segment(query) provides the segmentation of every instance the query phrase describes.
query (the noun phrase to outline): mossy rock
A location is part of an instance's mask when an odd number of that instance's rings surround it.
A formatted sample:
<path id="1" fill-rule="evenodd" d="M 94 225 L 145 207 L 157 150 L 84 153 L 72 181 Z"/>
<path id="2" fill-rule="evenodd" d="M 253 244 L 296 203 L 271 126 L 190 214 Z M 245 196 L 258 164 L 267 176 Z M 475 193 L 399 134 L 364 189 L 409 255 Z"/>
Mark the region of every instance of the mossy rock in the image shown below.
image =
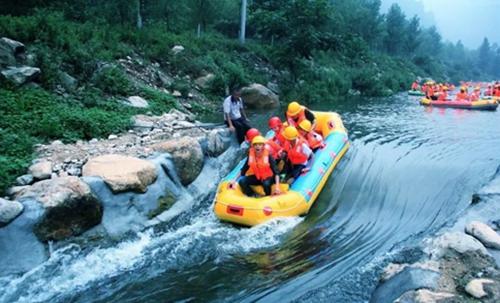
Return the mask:
<path id="1" fill-rule="evenodd" d="M 160 197 L 157 202 L 157 208 L 156 208 L 152 210 L 148 213 L 148 218 L 151 219 L 159 215 L 165 211 L 169 209 L 174 205 L 176 201 L 176 197 L 169 193 L 165 196 Z"/>

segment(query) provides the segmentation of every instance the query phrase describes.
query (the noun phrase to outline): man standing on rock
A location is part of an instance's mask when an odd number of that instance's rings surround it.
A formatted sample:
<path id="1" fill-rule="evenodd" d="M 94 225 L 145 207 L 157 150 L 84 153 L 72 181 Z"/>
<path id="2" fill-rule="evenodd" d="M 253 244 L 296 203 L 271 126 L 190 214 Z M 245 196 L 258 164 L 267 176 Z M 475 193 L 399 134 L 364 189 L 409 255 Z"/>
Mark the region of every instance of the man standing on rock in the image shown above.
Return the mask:
<path id="1" fill-rule="evenodd" d="M 238 88 L 234 88 L 230 96 L 225 99 L 223 104 L 224 118 L 226 124 L 232 132 L 236 132 L 237 139 L 240 145 L 245 139 L 245 134 L 251 127 L 249 124 L 249 120 L 246 115 L 244 111 L 243 101 L 241 98 L 241 90 Z"/>

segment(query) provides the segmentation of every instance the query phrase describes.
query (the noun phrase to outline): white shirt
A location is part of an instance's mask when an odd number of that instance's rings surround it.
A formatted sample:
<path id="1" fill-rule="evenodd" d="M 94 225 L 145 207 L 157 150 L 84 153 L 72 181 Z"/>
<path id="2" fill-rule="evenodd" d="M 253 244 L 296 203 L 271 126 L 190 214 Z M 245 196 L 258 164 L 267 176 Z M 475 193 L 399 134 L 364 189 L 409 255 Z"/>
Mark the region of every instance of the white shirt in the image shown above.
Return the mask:
<path id="1" fill-rule="evenodd" d="M 302 151 L 307 157 L 309 159 L 312 153 L 312 151 L 307 143 L 303 143 L 302 147 Z M 306 165 L 308 162 L 308 160 L 303 163 L 302 164 Z"/>
<path id="2" fill-rule="evenodd" d="M 231 102 L 232 96 L 230 96 L 225 99 L 223 103 L 224 118 L 226 121 L 226 115 L 230 115 L 229 116 L 231 120 L 235 120 L 241 118 L 241 109 L 243 109 L 243 102 L 241 98 L 236 102 Z"/>

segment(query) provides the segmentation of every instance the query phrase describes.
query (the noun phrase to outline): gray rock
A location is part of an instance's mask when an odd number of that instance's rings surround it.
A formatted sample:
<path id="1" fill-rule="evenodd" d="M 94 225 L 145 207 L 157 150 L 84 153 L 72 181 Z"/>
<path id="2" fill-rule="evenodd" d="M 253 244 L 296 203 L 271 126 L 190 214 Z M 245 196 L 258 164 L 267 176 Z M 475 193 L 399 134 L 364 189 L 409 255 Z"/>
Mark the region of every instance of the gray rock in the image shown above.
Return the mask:
<path id="1" fill-rule="evenodd" d="M 78 83 L 77 79 L 76 79 L 67 73 L 65 72 L 61 72 L 59 75 L 59 79 L 63 87 L 67 90 L 71 91 L 77 88 Z"/>
<path id="2" fill-rule="evenodd" d="M 16 201 L 11 201 L 0 198 L 0 227 L 2 227 L 8 224 L 23 212 L 24 206 L 20 203 Z"/>
<path id="3" fill-rule="evenodd" d="M 154 126 L 155 125 L 154 122 L 149 119 L 148 116 L 141 115 L 137 115 L 133 117 L 132 118 L 132 124 L 134 128 L 134 129 L 142 131 L 147 130 L 151 130 Z"/>
<path id="4" fill-rule="evenodd" d="M 23 192 L 17 199 L 24 204 L 34 200 L 41 205 L 43 209 L 42 214 L 33 227 L 33 231 L 39 240 L 43 242 L 50 240 L 60 240 L 65 239 L 71 236 L 78 235 L 100 223 L 102 215 L 102 206 L 92 193 L 89 186 L 76 177 L 62 177 L 49 180 L 41 181 L 36 183 Z"/>
<path id="5" fill-rule="evenodd" d="M 224 128 L 225 129 L 215 129 L 211 130 L 209 134 L 204 138 L 200 141 L 204 154 L 212 157 L 216 157 L 218 156 L 228 149 L 230 145 L 234 142 L 234 136 L 230 133 L 228 129 Z"/>
<path id="6" fill-rule="evenodd" d="M 197 85 L 202 88 L 207 88 L 209 83 L 215 78 L 215 75 L 211 73 L 210 73 L 206 75 L 198 78 L 194 81 L 196 85 Z"/>
<path id="7" fill-rule="evenodd" d="M 8 188 L 6 191 L 6 195 L 12 198 L 15 198 L 24 191 L 30 187 L 31 186 L 15 186 Z"/>
<path id="8" fill-rule="evenodd" d="M 174 79 L 170 77 L 159 71 L 157 71 L 157 75 L 159 80 L 162 85 L 162 86 L 167 87 L 171 87 L 174 82 Z M 168 92 L 169 91 L 165 92 L 168 93 Z"/>
<path id="9" fill-rule="evenodd" d="M 451 301 L 455 299 L 455 295 L 451 293 L 445 292 L 434 292 L 427 289 L 419 289 L 421 290 L 405 292 L 401 297 L 394 301 L 394 303 L 434 303 L 457 302 L 455 301 Z"/>
<path id="10" fill-rule="evenodd" d="M 478 251 L 485 255 L 489 255 L 489 254 L 483 244 L 476 239 L 464 233 L 460 232 L 447 232 L 432 240 L 430 246 L 426 249 L 431 251 L 429 253 L 437 257 L 445 254 L 447 249 L 452 249 L 459 253 L 463 253 L 471 251 Z"/>
<path id="11" fill-rule="evenodd" d="M 52 163 L 49 161 L 44 161 L 36 163 L 29 167 L 29 173 L 37 180 L 42 180 L 50 178 L 52 173 Z"/>
<path id="12" fill-rule="evenodd" d="M 17 178 L 16 179 L 16 184 L 20 186 L 30 185 L 34 182 L 34 178 L 33 175 L 29 174 L 26 174 L 21 176 Z"/>
<path id="13" fill-rule="evenodd" d="M 373 303 L 379 303 L 392 302 L 403 295 L 407 291 L 424 288 L 433 289 L 437 289 L 440 273 L 430 270 L 407 267 L 406 268 L 388 280 L 377 287 L 370 300 Z"/>
<path id="14" fill-rule="evenodd" d="M 139 108 L 148 108 L 149 106 L 149 105 L 148 101 L 139 96 L 132 96 L 127 98 L 127 102 L 125 104 L 132 107 Z"/>
<path id="15" fill-rule="evenodd" d="M 41 70 L 38 68 L 26 66 L 16 67 L 9 66 L 8 68 L 0 72 L 3 76 L 5 78 L 13 83 L 18 86 L 20 86 L 27 83 L 37 79 L 41 75 Z"/>
<path id="16" fill-rule="evenodd" d="M 465 230 L 466 233 L 476 238 L 487 247 L 496 249 L 500 249 L 500 235 L 487 225 L 481 222 L 473 221 L 466 225 Z"/>
<path id="17" fill-rule="evenodd" d="M 242 89 L 242 97 L 245 103 L 249 108 L 262 109 L 275 108 L 279 106 L 279 97 L 268 88 L 260 84 L 254 83 L 249 86 Z"/>
<path id="18" fill-rule="evenodd" d="M 25 53 L 25 48 L 24 44 L 14 40 L 4 37 L 0 39 L 0 66 L 15 66 L 17 63 L 16 57 L 21 55 Z"/>
<path id="19" fill-rule="evenodd" d="M 185 48 L 181 45 L 176 45 L 172 48 L 172 52 L 176 55 L 182 52 L 182 50 L 183 52 Z"/>
<path id="20" fill-rule="evenodd" d="M 108 136 L 108 140 L 114 140 L 118 138 L 118 136 L 114 134 L 112 134 Z"/>
<path id="21" fill-rule="evenodd" d="M 172 154 L 176 169 L 183 185 L 187 185 L 197 178 L 203 167 L 204 157 L 200 143 L 195 138 L 189 137 L 183 137 L 179 139 L 174 139 L 155 144 L 150 147 L 155 151 Z"/>

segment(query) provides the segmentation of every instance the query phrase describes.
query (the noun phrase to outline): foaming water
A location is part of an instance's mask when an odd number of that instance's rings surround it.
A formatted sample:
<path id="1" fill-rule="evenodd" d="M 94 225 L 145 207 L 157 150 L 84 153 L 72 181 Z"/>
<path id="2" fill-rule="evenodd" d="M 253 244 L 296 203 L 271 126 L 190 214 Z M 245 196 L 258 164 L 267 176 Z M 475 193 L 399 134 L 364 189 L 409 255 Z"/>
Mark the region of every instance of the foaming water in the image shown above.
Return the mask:
<path id="1" fill-rule="evenodd" d="M 349 131 L 351 147 L 336 169 L 309 214 L 304 218 L 281 219 L 253 228 L 239 228 L 219 222 L 211 212 L 210 201 L 201 201 L 198 208 L 184 220 L 158 230 L 144 232 L 114 247 L 86 249 L 73 245 L 55 252 L 47 262 L 21 277 L 1 280 L 0 285 L 5 291 L 0 296 L 1 302 L 91 302 L 238 301 L 244 302 L 323 301 L 368 301 L 371 289 L 377 280 L 376 270 L 383 257 L 407 243 L 413 243 L 452 221 L 468 205 L 472 193 L 491 178 L 500 162 L 500 136 L 496 129 L 500 122 L 500 113 L 444 109 L 430 109 L 419 106 L 417 100 L 399 96 L 393 98 L 339 102 L 335 110 L 341 114 Z M 332 106 L 327 102 L 310 106 L 322 110 L 331 110 Z M 260 114 L 253 119 L 264 122 L 271 114 Z"/>

